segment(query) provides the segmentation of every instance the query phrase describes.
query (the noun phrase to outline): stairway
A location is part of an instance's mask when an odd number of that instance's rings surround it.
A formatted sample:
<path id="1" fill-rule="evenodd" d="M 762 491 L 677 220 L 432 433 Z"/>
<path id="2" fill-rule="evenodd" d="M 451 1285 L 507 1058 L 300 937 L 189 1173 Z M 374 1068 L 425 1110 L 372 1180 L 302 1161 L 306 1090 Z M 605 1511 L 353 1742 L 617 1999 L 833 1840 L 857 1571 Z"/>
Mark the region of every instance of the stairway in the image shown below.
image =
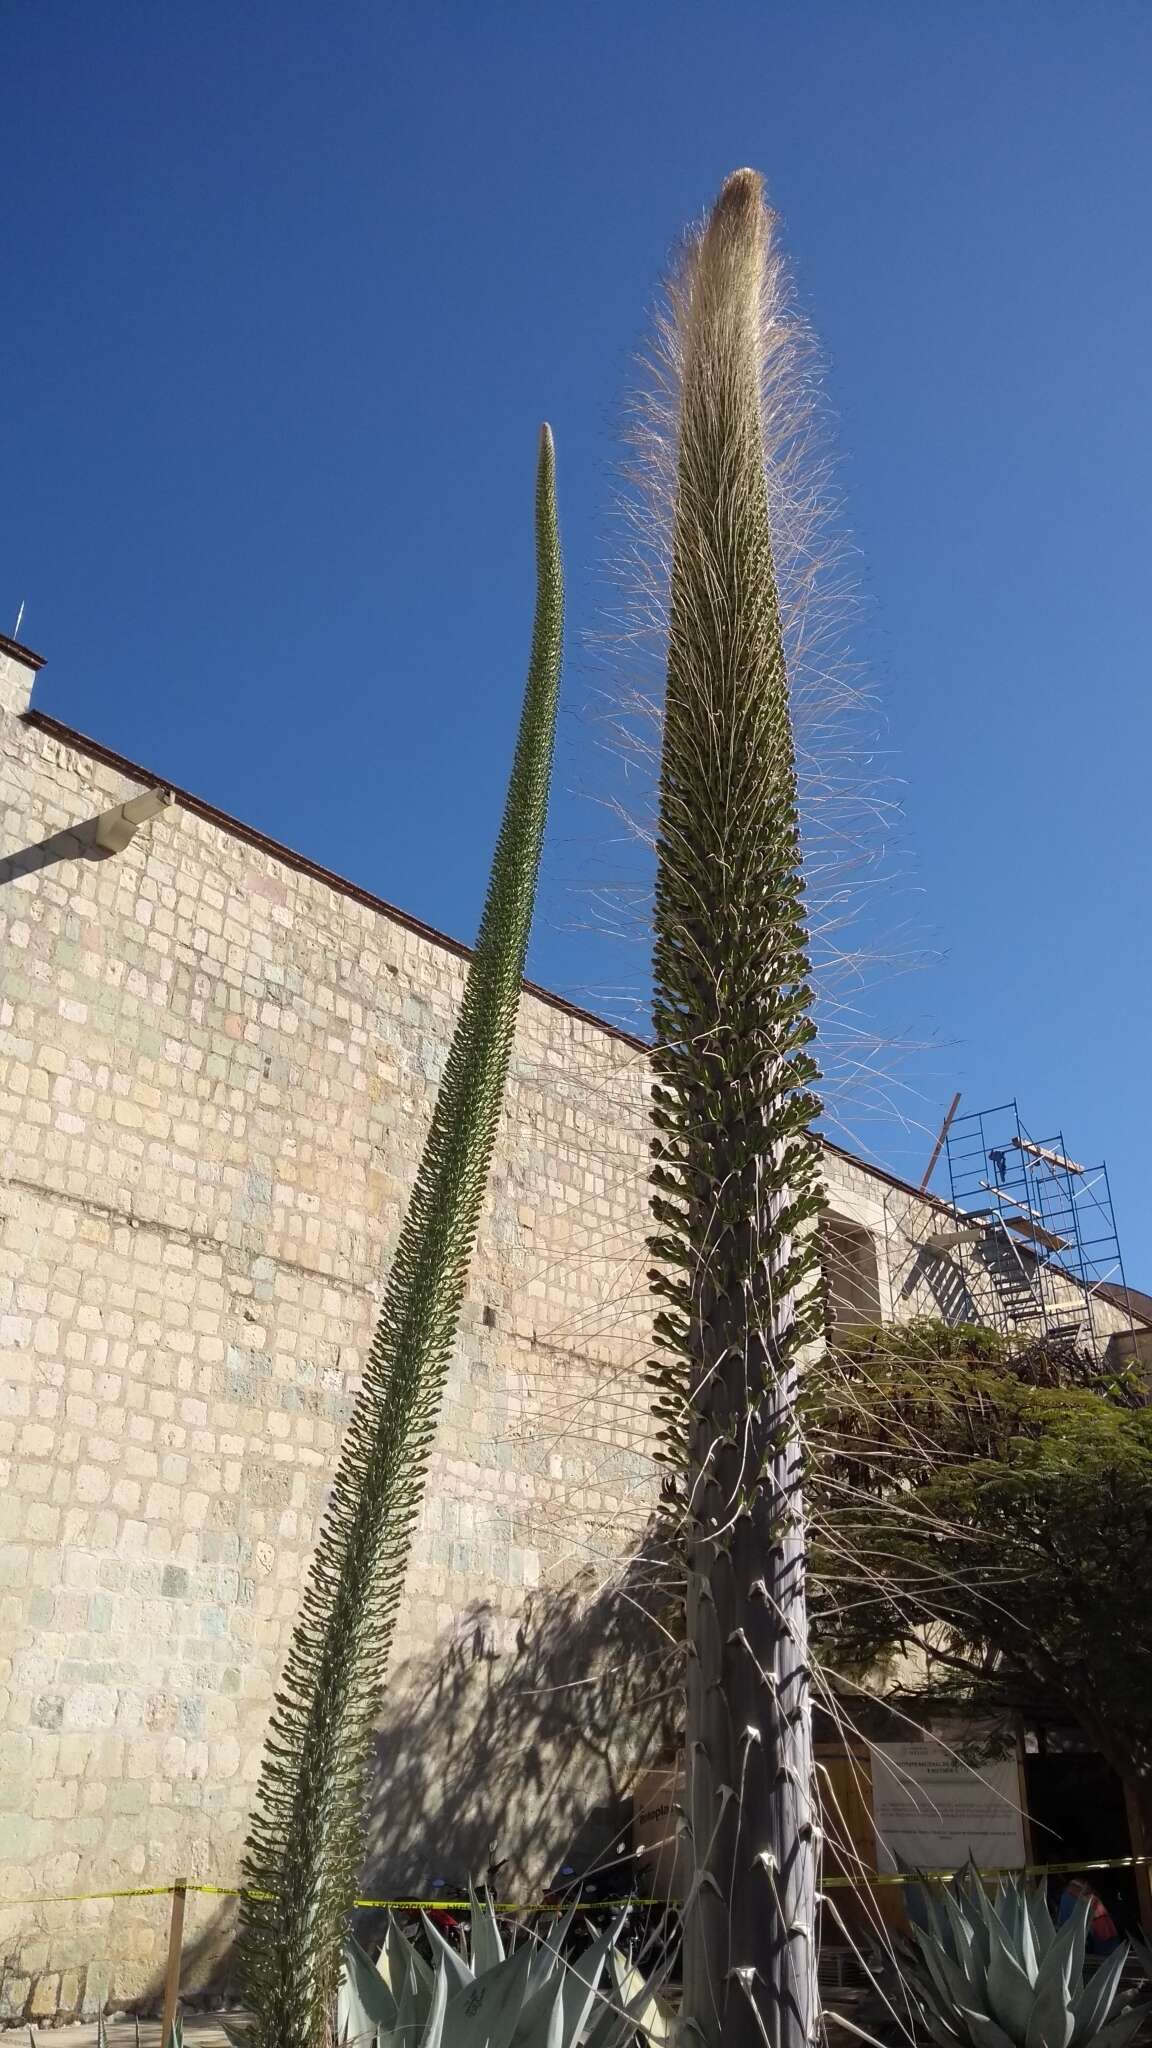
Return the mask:
<path id="1" fill-rule="evenodd" d="M 996 1319 L 1004 1322 L 1013 1333 L 1030 1329 L 1039 1334 L 1046 1329 L 1046 1306 L 1042 1288 L 1030 1263 L 1026 1261 L 998 1211 L 985 1211 L 980 1219 L 988 1225 L 982 1248 L 983 1262 L 994 1289 Z"/>

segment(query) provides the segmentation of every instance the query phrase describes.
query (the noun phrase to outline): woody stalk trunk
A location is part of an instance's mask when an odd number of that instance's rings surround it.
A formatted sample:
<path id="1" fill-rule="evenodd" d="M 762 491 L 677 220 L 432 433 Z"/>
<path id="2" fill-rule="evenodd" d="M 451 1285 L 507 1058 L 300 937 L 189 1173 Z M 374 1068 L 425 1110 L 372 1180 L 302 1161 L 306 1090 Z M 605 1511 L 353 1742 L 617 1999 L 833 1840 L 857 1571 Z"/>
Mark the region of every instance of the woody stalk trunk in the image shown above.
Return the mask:
<path id="1" fill-rule="evenodd" d="M 778 270 L 760 177 L 744 170 L 730 177 L 672 286 L 679 387 L 655 919 L 654 1283 L 665 1304 L 657 1320 L 661 1419 L 683 1513 L 687 1569 L 686 1815 L 693 1873 L 685 1908 L 684 2015 L 689 2039 L 726 2048 L 806 2048 L 817 2029 L 815 1922 L 818 1838 L 813 1802 L 801 1454 L 794 1411 L 801 1352 L 821 1328 L 814 1222 L 821 1201 L 812 1126 L 814 1066 L 793 741 L 765 462 L 764 380 L 777 345 Z"/>

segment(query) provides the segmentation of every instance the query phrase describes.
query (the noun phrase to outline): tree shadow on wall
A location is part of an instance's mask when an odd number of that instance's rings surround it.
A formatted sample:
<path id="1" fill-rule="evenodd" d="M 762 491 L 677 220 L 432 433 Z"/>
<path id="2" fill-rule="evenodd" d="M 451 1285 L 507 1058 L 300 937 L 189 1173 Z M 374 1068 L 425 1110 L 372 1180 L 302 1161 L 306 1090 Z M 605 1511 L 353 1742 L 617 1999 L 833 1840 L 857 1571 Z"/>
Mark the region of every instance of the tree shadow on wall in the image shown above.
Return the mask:
<path id="1" fill-rule="evenodd" d="M 506 1861 L 499 1880 L 504 1897 L 525 1896 L 551 1882 L 565 1860 L 580 1870 L 596 1868 L 619 1839 L 637 1773 L 670 1757 L 677 1740 L 679 1656 L 668 1631 L 677 1611 L 663 1548 L 654 1534 L 607 1587 L 589 1571 L 562 1588 L 529 1593 L 515 1619 L 479 1602 L 461 1617 L 447 1647 L 392 1667 L 379 1728 L 362 1894 L 370 1897 L 429 1896 L 435 1879 L 455 1885 L 482 1877 L 494 1856 Z M 184 1944 L 181 2000 L 189 2010 L 233 1998 L 236 1901 L 224 1898 Z M 162 1997 L 162 1973 L 123 2009 L 157 2013 Z"/>
<path id="2" fill-rule="evenodd" d="M 230 1897 L 216 1900 L 191 1933 L 186 1929 L 181 1951 L 180 2002 L 182 2010 L 194 2012 L 235 2005 L 236 1999 L 233 1951 L 238 1902 Z M 165 1972 L 162 1966 L 152 1972 L 141 1989 L 130 1997 L 114 1996 L 114 2011 L 136 2016 L 158 2018 L 162 2010 Z M 88 2017 L 108 2002 L 106 1990 L 95 1997 L 85 1995 L 82 2012 Z M 193 1910 L 190 1897 L 189 1914 Z"/>
<path id="3" fill-rule="evenodd" d="M 668 1629 L 668 1574 L 655 1536 L 606 1588 L 589 1572 L 563 1588 L 532 1592 L 513 1623 L 481 1603 L 462 1616 L 449 1647 L 394 1668 L 379 1732 L 365 1880 L 366 1896 L 424 1895 L 437 1877 L 455 1885 L 502 1860 L 501 1890 L 549 1884 L 566 1857 L 589 1866 L 617 1839 L 637 1772 L 666 1760 L 676 1746 L 677 1660 Z"/>

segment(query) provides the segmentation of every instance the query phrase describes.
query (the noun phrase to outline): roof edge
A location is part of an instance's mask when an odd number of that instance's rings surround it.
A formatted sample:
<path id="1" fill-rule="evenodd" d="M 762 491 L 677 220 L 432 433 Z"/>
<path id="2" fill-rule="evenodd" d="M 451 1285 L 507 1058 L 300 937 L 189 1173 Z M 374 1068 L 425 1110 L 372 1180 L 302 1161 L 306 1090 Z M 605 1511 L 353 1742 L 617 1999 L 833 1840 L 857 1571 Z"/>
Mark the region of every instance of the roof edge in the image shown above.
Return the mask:
<path id="1" fill-rule="evenodd" d="M 276 860 L 367 907 L 404 928 L 465 960 L 472 958 L 472 948 L 406 912 L 336 872 L 332 871 L 221 809 L 44 712 L 32 708 L 21 715 L 21 722 L 141 783 L 167 789 L 178 806 L 266 853 Z M 523 980 L 523 991 L 538 1000 L 642 1052 L 650 1051 L 650 1043 L 531 981 Z"/>
<path id="2" fill-rule="evenodd" d="M 45 666 L 46 658 L 27 647 L 10 636 L 0 633 L 0 651 L 19 661 L 36 672 Z"/>
<path id="3" fill-rule="evenodd" d="M 259 850 L 464 960 L 470 960 L 473 949 L 262 832 L 44 712 L 32 708 L 21 715 L 21 722 L 144 784 L 165 787 L 180 806 Z M 540 1002 L 646 1055 L 652 1051 L 651 1043 L 539 985 L 525 979 L 522 991 Z M 871 1176 L 943 1212 L 954 1214 L 951 1203 L 922 1189 L 820 1134 L 823 1148 Z M 0 649 L 14 649 L 20 657 L 40 664 L 40 659 L 0 635 Z M 1141 1318 L 1129 1300 L 1122 1304 L 1135 1319 Z"/>

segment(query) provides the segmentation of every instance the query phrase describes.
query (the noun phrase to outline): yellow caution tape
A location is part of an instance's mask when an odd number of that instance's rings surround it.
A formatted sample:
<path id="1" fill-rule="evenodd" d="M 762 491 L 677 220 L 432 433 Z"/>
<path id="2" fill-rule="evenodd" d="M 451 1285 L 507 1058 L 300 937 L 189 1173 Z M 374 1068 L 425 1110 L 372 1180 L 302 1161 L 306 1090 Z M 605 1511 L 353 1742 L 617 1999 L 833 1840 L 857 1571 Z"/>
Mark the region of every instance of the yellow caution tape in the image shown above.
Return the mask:
<path id="1" fill-rule="evenodd" d="M 1081 1859 L 1063 1862 L 981 1868 L 977 1873 L 982 1878 L 1038 1876 L 1095 1870 L 1146 1867 L 1152 1860 L 1149 1856 L 1142 1855 L 1108 1859 Z M 865 1876 L 832 1875 L 821 1880 L 821 1890 L 833 1887 L 871 1887 L 888 1884 L 915 1885 L 925 1881 L 948 1882 L 957 1874 L 953 1868 L 873 1874 Z"/>
<path id="2" fill-rule="evenodd" d="M 169 1884 L 104 1892 L 90 1892 L 61 1895 L 41 1895 L 12 1899 L 0 1898 L 0 1911 L 15 1905 L 46 1904 L 133 1897 L 170 1896 L 175 1888 Z"/>
<path id="3" fill-rule="evenodd" d="M 60 1895 L 35 1895 L 12 1899 L 0 1898 L 0 1912 L 19 1905 L 46 1905 L 131 1898 L 170 1896 L 177 1891 L 224 1897 L 272 1897 L 272 1894 L 245 1893 L 242 1888 L 189 1882 Z M 1099 1870 L 1146 1868 L 1152 1861 L 1152 1856 L 1134 1856 L 983 1868 L 977 1874 L 983 1878 L 1040 1876 Z M 956 1874 L 952 1868 L 852 1876 L 837 1874 L 822 1878 L 820 1888 L 870 1888 L 886 1885 L 914 1886 L 923 1882 L 947 1882 Z M 352 1904 L 358 1909 L 470 1911 L 470 1898 L 356 1898 Z M 564 1913 L 571 1903 L 580 1904 L 578 1895 L 570 1901 L 495 1902 L 494 1911 L 505 1914 L 534 1913 Z M 669 1899 L 630 1894 L 614 1899 L 586 1901 L 584 1911 L 614 1910 L 630 1906 L 668 1906 Z"/>

